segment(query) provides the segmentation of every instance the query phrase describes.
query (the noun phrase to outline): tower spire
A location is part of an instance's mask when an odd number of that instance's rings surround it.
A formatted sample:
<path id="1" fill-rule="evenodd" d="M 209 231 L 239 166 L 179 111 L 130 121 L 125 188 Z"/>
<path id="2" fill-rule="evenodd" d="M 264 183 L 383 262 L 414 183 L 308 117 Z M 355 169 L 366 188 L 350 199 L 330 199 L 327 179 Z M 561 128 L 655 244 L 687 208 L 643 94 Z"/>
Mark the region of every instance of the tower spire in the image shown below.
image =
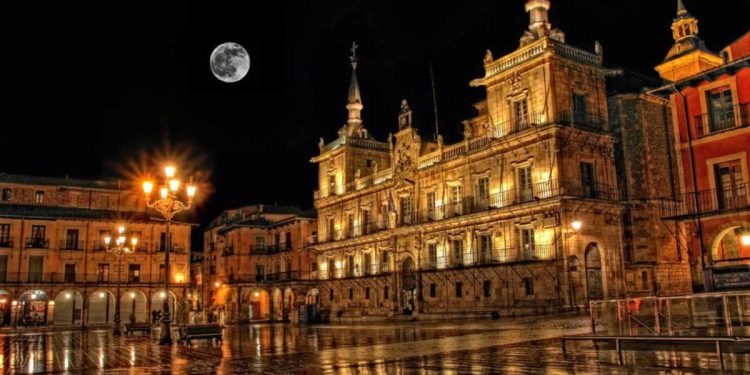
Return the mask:
<path id="1" fill-rule="evenodd" d="M 678 0 L 677 9 L 677 15 L 679 16 L 685 14 L 689 14 L 683 2 L 683 0 Z"/>
<path id="2" fill-rule="evenodd" d="M 356 53 L 356 51 L 359 46 L 353 41 L 351 49 L 350 47 L 351 54 L 349 58 L 352 69 L 352 73 L 348 91 L 346 108 L 348 112 L 347 123 L 342 130 L 343 135 L 351 137 L 365 137 L 368 135 L 362 125 L 361 112 L 363 108 L 360 89 L 358 82 L 356 71 L 358 64 L 358 59 Z"/>

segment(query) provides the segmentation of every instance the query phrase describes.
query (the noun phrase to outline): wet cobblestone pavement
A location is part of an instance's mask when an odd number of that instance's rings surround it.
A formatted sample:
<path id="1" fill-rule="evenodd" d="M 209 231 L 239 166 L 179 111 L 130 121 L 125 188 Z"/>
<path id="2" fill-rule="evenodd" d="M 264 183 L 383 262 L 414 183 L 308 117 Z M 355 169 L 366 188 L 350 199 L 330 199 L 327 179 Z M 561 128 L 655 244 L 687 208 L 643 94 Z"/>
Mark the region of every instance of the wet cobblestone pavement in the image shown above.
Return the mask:
<path id="1" fill-rule="evenodd" d="M 177 345 L 162 347 L 157 344 L 156 336 L 112 337 L 108 331 L 54 332 L 39 334 L 0 335 L 1 361 L 3 373 L 57 373 L 158 374 L 234 374 L 251 373 L 274 374 L 539 374 L 695 374 L 718 373 L 720 368 L 717 356 L 708 348 L 704 352 L 692 347 L 651 346 L 649 350 L 625 351 L 623 366 L 617 365 L 617 353 L 604 345 L 596 346 L 589 342 L 570 343 L 567 354 L 562 354 L 560 336 L 588 332 L 588 318 L 584 316 L 529 318 L 498 321 L 375 324 L 354 326 L 340 325 L 296 326 L 285 324 L 270 324 L 228 327 L 225 331 L 225 341 L 220 345 L 197 341 L 192 347 Z M 737 348 L 739 353 L 725 355 L 726 374 L 750 373 L 750 348 Z"/>

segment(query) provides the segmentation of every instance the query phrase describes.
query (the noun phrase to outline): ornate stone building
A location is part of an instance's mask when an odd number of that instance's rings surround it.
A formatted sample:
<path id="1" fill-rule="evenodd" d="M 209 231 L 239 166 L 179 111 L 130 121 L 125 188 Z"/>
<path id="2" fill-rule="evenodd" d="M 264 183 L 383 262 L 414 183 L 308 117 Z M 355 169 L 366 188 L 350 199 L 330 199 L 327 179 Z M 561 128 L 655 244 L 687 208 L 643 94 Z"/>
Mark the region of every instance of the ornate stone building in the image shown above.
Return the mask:
<path id="1" fill-rule="evenodd" d="M 223 323 L 232 323 L 263 320 L 284 321 L 296 321 L 299 317 L 299 306 L 304 305 L 310 282 L 312 270 L 311 258 L 305 246 L 316 234 L 317 226 L 314 211 L 303 211 L 295 207 L 264 205 L 252 205 L 225 211 L 211 222 L 204 233 L 204 253 L 201 286 L 204 302 L 208 307 L 211 318 Z"/>
<path id="2" fill-rule="evenodd" d="M 128 322 L 132 317 L 140 322 L 150 321 L 152 310 L 160 310 L 167 295 L 163 289 L 164 276 L 165 224 L 149 212 L 139 186 L 134 187 L 116 182 L 0 174 L 0 325 L 29 326 L 49 325 L 62 326 L 92 326 L 113 324 L 117 277 L 121 282 L 121 322 Z M 191 225 L 183 215 L 172 224 L 171 287 L 172 312 L 177 322 L 187 321 L 191 297 L 188 288 L 189 274 L 189 256 Z M 134 236 L 140 239 L 133 253 L 122 257 L 122 269 L 118 268 L 115 256 L 107 252 L 103 237 L 116 230 L 121 224 Z"/>
<path id="3" fill-rule="evenodd" d="M 477 116 L 464 122 L 464 140 L 447 145 L 439 135 L 435 142 L 421 138 L 406 100 L 402 102 L 396 128 L 384 143 L 371 137 L 360 116 L 364 106 L 356 74 L 357 58 L 352 55 L 352 77 L 347 101 L 348 119 L 333 142 L 320 142 L 320 154 L 312 159 L 319 169 L 319 188 L 315 193 L 315 207 L 318 212 L 318 242 L 310 247 L 316 254 L 318 287 L 310 291 L 311 299 L 330 319 L 351 320 L 379 319 L 396 315 L 443 318 L 462 316 L 493 316 L 533 312 L 556 311 L 585 306 L 588 300 L 620 297 L 624 292 L 623 263 L 621 248 L 623 208 L 615 168 L 615 140 L 609 128 L 605 76 L 600 55 L 567 45 L 562 31 L 552 28 L 548 18 L 549 0 L 530 0 L 525 3 L 531 20 L 517 50 L 496 59 L 488 50 L 484 60 L 485 76 L 470 83 L 486 91 L 486 99 L 476 105 Z"/>
<path id="4" fill-rule="evenodd" d="M 683 3 L 679 0 L 677 14 L 672 26 L 675 42 L 664 62 L 655 68 L 668 84 L 651 92 L 661 96 L 669 103 L 673 144 L 672 150 L 675 160 L 675 177 L 676 193 L 665 200 L 661 213 L 662 219 L 670 225 L 676 225 L 675 236 L 690 258 L 693 289 L 697 291 L 741 289 L 750 288 L 750 273 L 747 266 L 750 255 L 750 194 L 748 190 L 750 155 L 750 31 L 717 54 L 710 52 L 698 35 L 698 20 L 688 12 Z"/>

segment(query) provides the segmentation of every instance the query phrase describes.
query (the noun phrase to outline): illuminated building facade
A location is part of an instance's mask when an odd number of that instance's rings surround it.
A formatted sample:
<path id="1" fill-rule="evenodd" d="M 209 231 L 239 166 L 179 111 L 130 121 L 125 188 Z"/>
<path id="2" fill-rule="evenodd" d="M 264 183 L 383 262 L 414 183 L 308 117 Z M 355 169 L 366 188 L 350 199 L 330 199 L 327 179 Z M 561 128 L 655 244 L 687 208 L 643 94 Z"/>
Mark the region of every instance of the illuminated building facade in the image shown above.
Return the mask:
<path id="1" fill-rule="evenodd" d="M 160 310 L 167 295 L 163 289 L 164 272 L 165 224 L 147 211 L 145 199 L 138 188 L 116 182 L 0 174 L 0 326 L 97 326 L 114 324 L 116 285 L 119 274 L 121 285 L 121 315 L 123 321 L 151 322 L 153 310 Z M 189 275 L 189 255 L 191 226 L 183 216 L 172 223 L 171 288 L 172 311 L 177 322 L 184 322 L 188 319 L 191 303 L 188 287 Z M 104 237 L 117 231 L 118 226 L 124 226 L 131 236 L 139 239 L 132 253 L 123 256 L 121 273 L 114 255 L 106 251 Z"/>
<path id="2" fill-rule="evenodd" d="M 677 225 L 675 234 L 690 256 L 693 289 L 697 291 L 739 289 L 750 288 L 750 274 L 747 267 L 750 257 L 750 193 L 748 189 L 748 167 L 750 157 L 750 31 L 717 54 L 710 52 L 698 35 L 698 20 L 688 12 L 680 0 L 677 14 L 672 26 L 675 42 L 664 62 L 655 68 L 668 84 L 652 92 L 665 98 L 669 102 L 676 170 L 677 192 L 663 203 L 661 215 L 663 221 Z"/>
<path id="3" fill-rule="evenodd" d="M 423 138 L 412 121 L 412 111 L 404 99 L 395 129 L 385 142 L 374 139 L 364 125 L 360 114 L 364 107 L 356 73 L 357 55 L 352 56 L 352 77 L 348 92 L 347 121 L 333 142 L 319 144 L 320 154 L 312 159 L 319 169 L 319 188 L 314 194 L 318 216 L 317 241 L 314 245 L 317 286 L 308 293 L 325 320 L 358 321 L 400 316 L 425 319 L 551 312 L 586 306 L 589 300 L 620 297 L 625 292 L 621 246 L 623 207 L 615 165 L 615 141 L 609 125 L 605 77 L 600 51 L 593 53 L 566 44 L 564 33 L 550 26 L 547 0 L 526 1 L 530 22 L 517 50 L 496 59 L 489 50 L 484 59 L 485 76 L 470 83 L 486 91 L 486 99 L 476 104 L 477 116 L 464 122 L 464 140 L 448 145 L 439 134 L 434 140 Z"/>
<path id="4" fill-rule="evenodd" d="M 295 207 L 266 205 L 252 205 L 225 211 L 211 222 L 204 233 L 204 252 L 202 276 L 202 289 L 205 303 L 209 310 L 208 319 L 224 323 L 233 323 L 253 321 L 297 321 L 299 317 L 299 306 L 304 305 L 313 265 L 306 245 L 315 235 L 317 228 L 314 211 L 305 212 Z"/>

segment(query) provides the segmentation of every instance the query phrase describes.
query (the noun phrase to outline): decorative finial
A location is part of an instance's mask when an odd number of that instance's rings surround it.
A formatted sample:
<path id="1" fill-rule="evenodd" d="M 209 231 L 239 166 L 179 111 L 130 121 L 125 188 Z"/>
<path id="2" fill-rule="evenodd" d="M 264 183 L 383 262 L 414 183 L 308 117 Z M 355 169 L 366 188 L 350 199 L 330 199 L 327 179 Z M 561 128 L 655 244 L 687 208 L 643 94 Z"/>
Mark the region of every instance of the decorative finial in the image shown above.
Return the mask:
<path id="1" fill-rule="evenodd" d="M 356 55 L 356 50 L 359 46 L 356 42 L 352 42 L 352 46 L 350 49 L 351 53 L 352 53 L 350 57 L 350 61 L 353 69 L 356 69 L 357 65 L 357 60 L 358 62 Z"/>
<path id="2" fill-rule="evenodd" d="M 679 15 L 686 13 L 687 13 L 686 7 L 685 6 L 682 0 L 678 0 L 677 13 Z"/>

